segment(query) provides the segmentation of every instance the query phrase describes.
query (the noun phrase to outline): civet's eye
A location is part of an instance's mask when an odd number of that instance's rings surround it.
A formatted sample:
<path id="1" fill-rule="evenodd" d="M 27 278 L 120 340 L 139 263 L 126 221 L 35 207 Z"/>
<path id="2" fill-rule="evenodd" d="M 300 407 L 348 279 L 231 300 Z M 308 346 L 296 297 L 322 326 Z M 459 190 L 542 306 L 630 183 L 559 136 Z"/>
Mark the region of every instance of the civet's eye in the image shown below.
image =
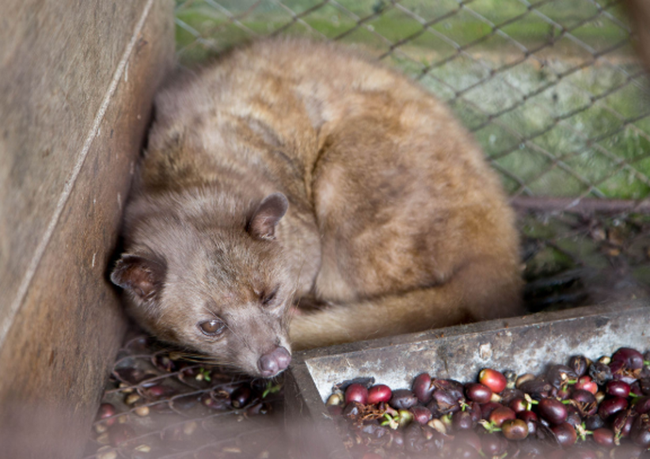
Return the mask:
<path id="1" fill-rule="evenodd" d="M 208 336 L 217 336 L 221 334 L 225 331 L 226 327 L 225 323 L 218 319 L 214 319 L 202 322 L 198 324 L 198 326 L 202 333 Z"/>
<path id="2" fill-rule="evenodd" d="M 275 287 L 272 291 L 268 293 L 264 292 L 260 295 L 261 301 L 263 305 L 267 305 L 271 304 L 276 297 L 276 295 L 279 289 L 279 287 Z"/>

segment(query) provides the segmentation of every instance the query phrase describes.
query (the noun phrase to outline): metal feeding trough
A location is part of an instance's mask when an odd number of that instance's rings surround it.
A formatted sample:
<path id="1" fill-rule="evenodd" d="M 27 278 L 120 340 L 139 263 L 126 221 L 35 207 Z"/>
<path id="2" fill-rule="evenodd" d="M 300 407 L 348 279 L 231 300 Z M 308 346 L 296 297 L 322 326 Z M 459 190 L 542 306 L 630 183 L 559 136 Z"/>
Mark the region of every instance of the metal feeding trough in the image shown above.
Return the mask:
<path id="1" fill-rule="evenodd" d="M 633 347 L 644 351 L 650 348 L 650 304 L 646 301 L 629 301 L 600 306 L 585 307 L 568 310 L 438 329 L 425 332 L 323 348 L 295 354 L 290 371 L 286 378 L 285 417 L 288 431 L 299 457 L 349 459 L 349 454 L 324 402 L 331 393 L 333 386 L 344 381 L 361 377 L 374 377 L 377 384 L 386 384 L 393 388 L 409 388 L 414 377 L 425 371 L 439 378 L 451 378 L 464 382 L 473 380 L 482 368 L 508 369 L 519 373 L 541 373 L 548 364 L 566 363 L 570 356 L 581 354 L 593 359 L 611 354 L 619 347 Z"/>

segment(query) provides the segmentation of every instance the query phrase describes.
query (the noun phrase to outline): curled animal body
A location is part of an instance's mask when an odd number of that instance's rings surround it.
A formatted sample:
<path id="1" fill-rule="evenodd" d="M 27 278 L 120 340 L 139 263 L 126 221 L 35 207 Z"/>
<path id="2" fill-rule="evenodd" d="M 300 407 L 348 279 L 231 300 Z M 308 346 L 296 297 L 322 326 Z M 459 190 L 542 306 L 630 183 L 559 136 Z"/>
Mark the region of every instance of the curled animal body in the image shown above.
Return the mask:
<path id="1" fill-rule="evenodd" d="M 112 282 L 124 288 L 128 310 L 145 328 L 163 340 L 183 345 L 254 376 L 271 377 L 288 367 L 293 350 L 417 331 L 465 322 L 519 314 L 521 285 L 517 236 L 513 214 L 495 173 L 489 168 L 478 145 L 444 105 L 412 81 L 394 71 L 336 45 L 284 38 L 257 42 L 229 52 L 209 66 L 176 79 L 158 94 L 149 140 L 125 214 L 124 251 L 111 273 Z"/>

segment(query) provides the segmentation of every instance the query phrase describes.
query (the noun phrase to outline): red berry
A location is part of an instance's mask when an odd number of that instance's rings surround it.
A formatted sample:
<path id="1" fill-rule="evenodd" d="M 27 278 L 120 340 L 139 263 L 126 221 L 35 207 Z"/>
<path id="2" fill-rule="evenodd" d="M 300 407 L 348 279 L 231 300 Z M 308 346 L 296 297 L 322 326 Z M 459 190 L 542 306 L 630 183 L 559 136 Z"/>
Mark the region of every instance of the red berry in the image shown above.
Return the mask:
<path id="1" fill-rule="evenodd" d="M 391 389 L 385 385 L 376 385 L 371 387 L 368 391 L 367 402 L 369 404 L 377 404 L 383 402 L 387 402 L 391 399 L 392 393 Z"/>
<path id="2" fill-rule="evenodd" d="M 349 385 L 346 389 L 345 394 L 345 400 L 346 404 L 352 402 L 356 402 L 362 404 L 366 404 L 368 400 L 368 389 L 364 386 L 360 384 L 354 383 Z"/>
<path id="3" fill-rule="evenodd" d="M 517 398 L 512 399 L 508 405 L 515 413 L 519 413 L 525 411 L 527 411 L 528 407 L 528 404 L 524 398 L 520 397 L 515 397 Z"/>
<path id="4" fill-rule="evenodd" d="M 624 410 L 628 407 L 628 403 L 627 399 L 620 397 L 614 397 L 603 400 L 600 404 L 598 409 L 598 413 L 603 420 L 607 420 L 611 416 L 615 414 L 620 411 Z"/>
<path id="5" fill-rule="evenodd" d="M 493 402 L 487 402 L 489 403 L 479 405 L 481 406 L 481 408 L 482 418 L 488 420 L 491 413 L 496 409 L 501 407 L 503 406 L 499 403 Z"/>
<path id="6" fill-rule="evenodd" d="M 650 396 L 645 396 L 647 397 L 638 398 L 634 404 L 634 411 L 639 414 L 646 414 L 650 413 Z"/>
<path id="7" fill-rule="evenodd" d="M 639 369 L 643 368 L 644 364 L 644 359 L 642 354 L 638 351 L 634 349 L 630 348 L 620 348 L 613 354 L 611 358 L 612 362 L 617 361 L 622 361 L 626 368 L 633 370 Z"/>
<path id="8" fill-rule="evenodd" d="M 625 382 L 618 380 L 611 380 L 607 382 L 605 392 L 609 395 L 617 397 L 628 398 L 631 388 L 631 386 Z"/>
<path id="9" fill-rule="evenodd" d="M 500 406 L 502 407 L 497 408 L 490 413 L 489 420 L 497 427 L 501 427 L 504 422 L 508 420 L 512 420 L 516 419 L 516 413 L 508 407 Z"/>
<path id="10" fill-rule="evenodd" d="M 526 438 L 529 434 L 528 427 L 526 422 L 520 419 L 513 420 L 507 420 L 501 425 L 503 436 L 510 440 L 522 440 Z"/>
<path id="11" fill-rule="evenodd" d="M 479 382 L 490 388 L 494 393 L 499 393 L 505 389 L 507 384 L 507 380 L 503 374 L 495 370 L 491 369 L 483 369 L 479 375 Z"/>
<path id="12" fill-rule="evenodd" d="M 551 427 L 551 429 L 556 436 L 558 443 L 564 448 L 571 446 L 575 443 L 577 439 L 577 435 L 575 429 L 569 424 L 567 422 Z"/>
<path id="13" fill-rule="evenodd" d="M 105 426 L 110 426 L 114 424 L 115 420 L 113 417 L 116 413 L 115 407 L 109 403 L 104 403 L 100 405 L 97 415 L 97 420 L 102 420 L 108 418 L 105 422 Z"/>
<path id="14" fill-rule="evenodd" d="M 558 425 L 565 423 L 568 415 L 567 406 L 555 399 L 549 398 L 544 398 L 537 404 L 537 410 L 540 416 L 551 424 Z"/>
<path id="15" fill-rule="evenodd" d="M 595 395 L 598 391 L 598 385 L 593 381 L 591 377 L 587 376 L 581 376 L 573 387 L 573 389 L 577 390 L 579 389 L 588 391 Z"/>
<path id="16" fill-rule="evenodd" d="M 650 416 L 646 414 L 640 416 L 634 421 L 634 425 L 631 430 L 630 437 L 632 439 L 633 443 L 645 449 L 650 448 Z"/>
<path id="17" fill-rule="evenodd" d="M 538 418 L 536 414 L 532 411 L 523 411 L 517 414 L 517 418 L 523 420 L 527 425 L 529 435 L 535 435 L 537 431 Z"/>
<path id="18" fill-rule="evenodd" d="M 452 425 L 455 431 L 464 431 L 469 430 L 474 428 L 476 424 L 476 421 L 473 417 L 471 412 L 465 411 L 456 411 L 452 416 Z"/>
<path id="19" fill-rule="evenodd" d="M 432 381 L 430 375 L 426 373 L 422 373 L 415 378 L 412 387 L 412 392 L 417 396 L 418 400 L 422 403 L 427 403 L 431 400 L 433 391 L 435 390 L 435 386 L 431 385 Z"/>
<path id="20" fill-rule="evenodd" d="M 465 393 L 468 398 L 473 401 L 480 403 L 486 403 L 490 401 L 493 394 L 493 392 L 490 388 L 483 384 L 479 383 L 469 383 L 465 385 Z"/>
<path id="21" fill-rule="evenodd" d="M 601 446 L 608 448 L 613 448 L 615 445 L 615 437 L 614 433 L 611 429 L 607 428 L 600 428 L 592 431 L 592 436 L 595 443 Z"/>
<path id="22" fill-rule="evenodd" d="M 481 441 L 482 449 L 483 453 L 489 457 L 500 456 L 506 451 L 508 447 L 508 443 L 506 439 L 499 435 L 493 434 L 482 436 Z"/>
<path id="23" fill-rule="evenodd" d="M 418 405 L 411 408 L 410 409 L 411 414 L 413 415 L 413 419 L 420 424 L 424 425 L 432 419 L 432 412 L 427 408 L 423 406 Z"/>

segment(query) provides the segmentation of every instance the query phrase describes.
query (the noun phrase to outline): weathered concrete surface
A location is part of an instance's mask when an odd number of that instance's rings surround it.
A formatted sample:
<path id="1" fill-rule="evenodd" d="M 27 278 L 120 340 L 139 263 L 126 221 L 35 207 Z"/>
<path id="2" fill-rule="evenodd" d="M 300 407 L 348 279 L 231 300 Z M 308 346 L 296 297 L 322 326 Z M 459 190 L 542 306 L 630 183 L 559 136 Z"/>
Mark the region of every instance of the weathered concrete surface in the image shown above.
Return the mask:
<path id="1" fill-rule="evenodd" d="M 128 192 L 134 162 L 141 148 L 155 88 L 170 67 L 173 56 L 173 0 L 135 0 L 127 2 L 78 0 L 37 1 L 11 0 L 4 5 L 0 25 L 0 293 L 0 456 L 15 458 L 80 458 L 101 393 L 121 338 L 125 322 L 116 294 L 107 281 L 107 267 L 116 244 L 123 203 Z"/>

